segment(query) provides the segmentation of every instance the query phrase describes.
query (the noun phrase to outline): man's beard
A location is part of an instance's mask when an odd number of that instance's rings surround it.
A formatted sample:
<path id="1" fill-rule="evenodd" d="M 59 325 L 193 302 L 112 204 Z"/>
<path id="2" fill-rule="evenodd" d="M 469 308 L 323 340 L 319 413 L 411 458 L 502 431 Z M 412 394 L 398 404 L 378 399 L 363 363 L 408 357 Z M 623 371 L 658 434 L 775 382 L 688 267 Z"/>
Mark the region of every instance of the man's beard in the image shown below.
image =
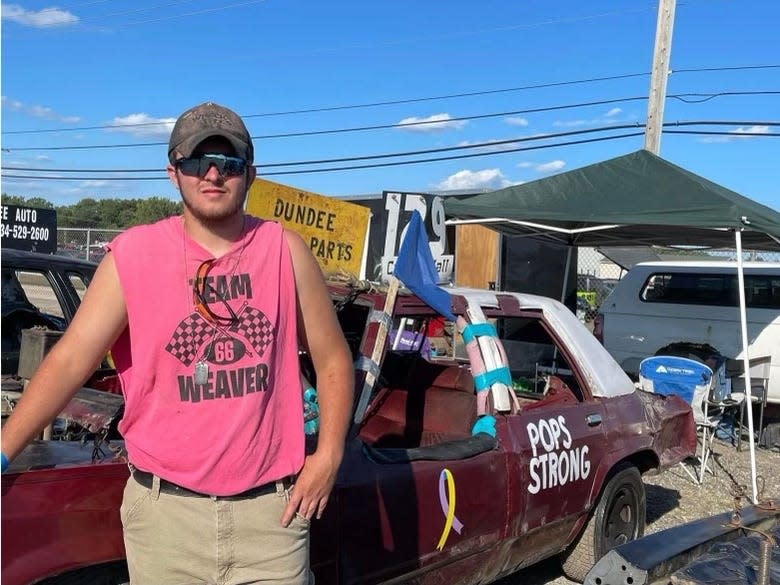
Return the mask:
<path id="1" fill-rule="evenodd" d="M 234 204 L 227 208 L 207 209 L 203 209 L 192 205 L 184 194 L 180 189 L 180 194 L 184 205 L 192 216 L 199 221 L 203 223 L 217 223 L 231 218 L 242 211 L 247 197 L 247 193 L 242 197 L 236 200 Z"/>

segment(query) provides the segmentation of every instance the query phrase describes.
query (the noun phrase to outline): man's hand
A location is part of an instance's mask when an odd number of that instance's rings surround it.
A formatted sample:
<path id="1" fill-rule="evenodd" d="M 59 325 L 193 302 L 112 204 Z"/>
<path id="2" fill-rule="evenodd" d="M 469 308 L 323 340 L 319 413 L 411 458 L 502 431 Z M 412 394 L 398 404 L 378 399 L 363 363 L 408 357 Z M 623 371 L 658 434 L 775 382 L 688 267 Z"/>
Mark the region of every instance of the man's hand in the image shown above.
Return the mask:
<path id="1" fill-rule="evenodd" d="M 285 528 L 289 525 L 296 513 L 309 520 L 313 518 L 321 518 L 334 485 L 340 461 L 328 454 L 316 452 L 307 458 L 292 490 L 290 498 L 280 522 Z"/>

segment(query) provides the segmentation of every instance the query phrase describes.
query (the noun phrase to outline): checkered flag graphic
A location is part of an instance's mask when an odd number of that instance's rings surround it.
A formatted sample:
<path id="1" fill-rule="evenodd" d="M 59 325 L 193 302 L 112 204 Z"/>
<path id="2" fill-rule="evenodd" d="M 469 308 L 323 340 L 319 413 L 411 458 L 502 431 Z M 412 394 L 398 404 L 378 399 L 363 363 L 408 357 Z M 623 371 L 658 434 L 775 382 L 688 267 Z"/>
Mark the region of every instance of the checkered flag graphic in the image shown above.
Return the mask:
<path id="1" fill-rule="evenodd" d="M 194 312 L 180 323 L 174 332 L 169 343 L 166 347 L 166 351 L 181 361 L 184 365 L 189 366 L 196 358 L 200 349 L 207 339 L 212 337 L 215 330 L 214 326 L 209 323 L 198 313 Z"/>
<path id="2" fill-rule="evenodd" d="M 264 351 L 273 340 L 273 326 L 262 311 L 249 306 L 246 306 L 239 316 L 239 322 L 232 325 L 229 329 L 231 332 L 239 334 L 256 350 L 259 356 L 263 355 Z"/>

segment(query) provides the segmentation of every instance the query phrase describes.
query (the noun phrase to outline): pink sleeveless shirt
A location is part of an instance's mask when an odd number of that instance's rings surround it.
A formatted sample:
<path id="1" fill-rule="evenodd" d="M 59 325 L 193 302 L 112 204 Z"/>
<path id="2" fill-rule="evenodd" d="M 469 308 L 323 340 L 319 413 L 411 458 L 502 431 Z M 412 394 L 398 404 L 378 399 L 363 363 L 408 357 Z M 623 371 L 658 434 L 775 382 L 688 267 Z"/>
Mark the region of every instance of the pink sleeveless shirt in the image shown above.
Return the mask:
<path id="1" fill-rule="evenodd" d="M 217 259 L 206 277 L 207 285 L 204 296 L 210 309 L 219 316 L 236 316 L 225 324 L 199 314 L 193 302 L 193 279 L 201 263 L 214 257 L 184 233 L 182 217 L 172 217 L 154 224 L 131 228 L 117 237 L 111 245 L 126 302 L 129 324 L 112 349 L 125 397 L 125 413 L 120 426 L 132 465 L 187 488 L 212 495 L 231 495 L 299 472 L 304 458 L 303 406 L 297 347 L 296 294 L 292 260 L 281 225 L 248 216 L 243 236 L 226 255 Z M 208 368 L 205 383 L 196 383 L 195 373 L 200 361 Z"/>

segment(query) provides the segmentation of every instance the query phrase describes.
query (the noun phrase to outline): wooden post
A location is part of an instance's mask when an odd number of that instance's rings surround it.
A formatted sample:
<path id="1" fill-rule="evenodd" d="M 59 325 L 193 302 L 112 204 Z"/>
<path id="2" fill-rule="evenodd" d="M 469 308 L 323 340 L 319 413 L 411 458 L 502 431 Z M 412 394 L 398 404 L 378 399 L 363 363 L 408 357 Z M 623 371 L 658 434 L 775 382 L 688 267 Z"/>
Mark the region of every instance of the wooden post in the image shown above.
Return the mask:
<path id="1" fill-rule="evenodd" d="M 645 149 L 657 155 L 660 151 L 660 144 L 664 115 L 664 110 L 671 52 L 673 26 L 675 14 L 676 0 L 660 0 L 659 7 L 651 82 L 646 126 L 645 143 Z"/>

